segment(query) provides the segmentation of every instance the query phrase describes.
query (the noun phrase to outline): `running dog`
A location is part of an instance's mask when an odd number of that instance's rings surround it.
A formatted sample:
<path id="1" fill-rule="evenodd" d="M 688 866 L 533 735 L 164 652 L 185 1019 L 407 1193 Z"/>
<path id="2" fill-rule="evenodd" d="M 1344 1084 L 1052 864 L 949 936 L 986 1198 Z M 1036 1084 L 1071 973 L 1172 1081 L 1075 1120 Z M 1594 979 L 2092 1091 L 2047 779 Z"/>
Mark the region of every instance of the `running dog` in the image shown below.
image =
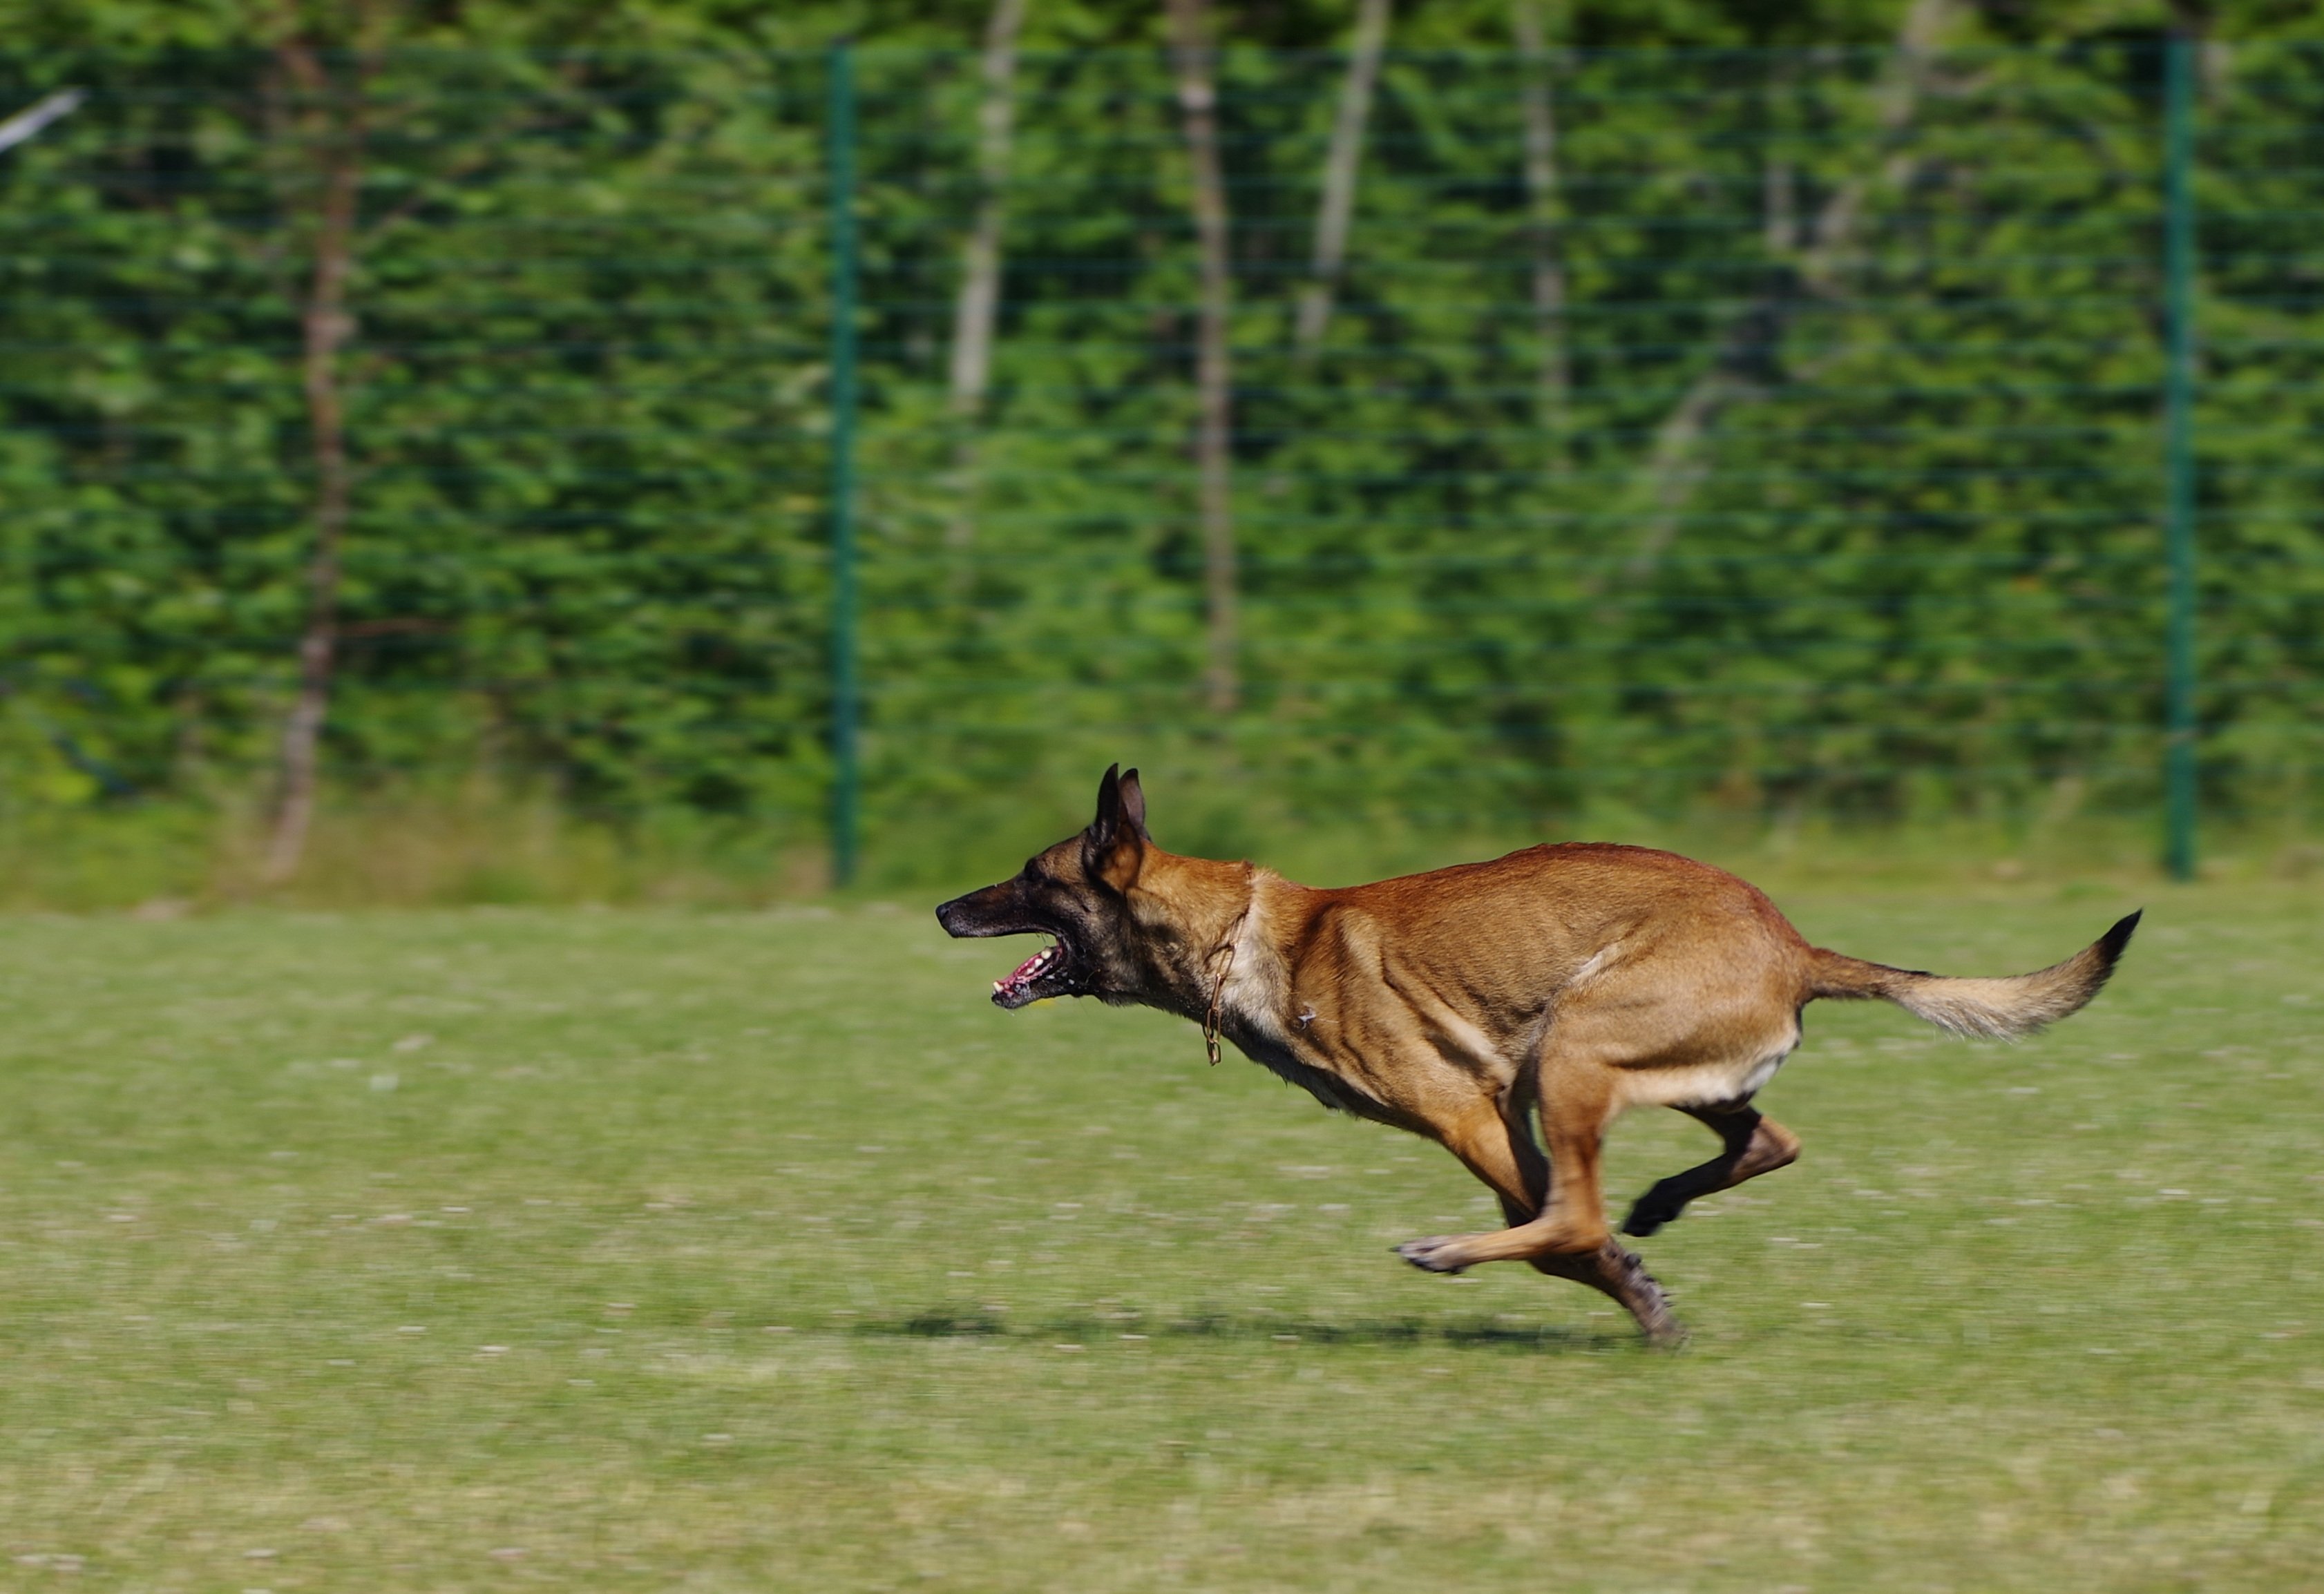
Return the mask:
<path id="1" fill-rule="evenodd" d="M 992 987 L 991 1000 L 1006 1010 L 1061 995 L 1154 1007 L 1201 1023 L 1213 1064 L 1221 1037 L 1326 1105 L 1436 1140 L 1497 1194 L 1508 1227 L 1490 1232 L 1416 1239 L 1396 1248 L 1407 1262 L 1436 1274 L 1509 1259 L 1594 1287 L 1623 1304 L 1651 1341 L 1681 1336 L 1660 1287 L 1608 1229 L 1600 1184 L 1602 1138 L 1618 1114 L 1637 1104 L 1672 1107 L 1705 1123 L 1722 1142 L 1719 1156 L 1655 1184 L 1632 1207 L 1622 1231 L 1650 1236 L 1697 1199 L 1791 1164 L 1800 1141 L 1750 1104 L 1801 1039 L 1801 1009 L 1809 1000 L 1878 998 L 1964 1037 L 2016 1038 L 2078 1011 L 2101 990 L 2139 922 L 2133 912 L 2083 951 L 2043 971 L 2010 978 L 1949 978 L 1861 961 L 1807 944 L 1763 893 L 1732 874 L 1665 852 L 1596 843 L 1542 845 L 1486 861 L 1340 889 L 1310 889 L 1254 865 L 1172 855 L 1152 843 L 1137 770 L 1104 775 L 1093 824 L 1028 861 L 1015 877 L 942 904 L 938 922 L 955 938 L 1042 934 L 1053 941 Z"/>

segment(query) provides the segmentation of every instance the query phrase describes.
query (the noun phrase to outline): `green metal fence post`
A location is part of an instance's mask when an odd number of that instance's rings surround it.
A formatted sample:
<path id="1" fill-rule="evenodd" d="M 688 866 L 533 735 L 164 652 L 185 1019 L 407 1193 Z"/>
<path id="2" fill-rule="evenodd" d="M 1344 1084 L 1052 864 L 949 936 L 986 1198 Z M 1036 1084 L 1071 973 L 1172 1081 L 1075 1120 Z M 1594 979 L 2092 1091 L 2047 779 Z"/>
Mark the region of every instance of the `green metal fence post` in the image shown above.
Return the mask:
<path id="1" fill-rule="evenodd" d="M 2195 43 L 2182 34 L 2173 34 L 2165 46 L 2165 312 L 2167 344 L 2164 402 L 2166 466 L 2165 524 L 2169 576 L 2166 705 L 2166 865 L 2173 879 L 2190 880 L 2195 871 L 2197 796 L 2194 628 L 2195 622 L 2194 290 L 2197 260 L 2192 179 L 2195 105 Z"/>
<path id="2" fill-rule="evenodd" d="M 830 508 L 831 629 L 832 874 L 835 885 L 850 885 L 856 872 L 859 815 L 859 695 L 856 628 L 858 600 L 853 525 L 853 451 L 858 404 L 856 362 L 855 102 L 852 48 L 843 43 L 828 51 L 827 149 L 832 255 Z"/>

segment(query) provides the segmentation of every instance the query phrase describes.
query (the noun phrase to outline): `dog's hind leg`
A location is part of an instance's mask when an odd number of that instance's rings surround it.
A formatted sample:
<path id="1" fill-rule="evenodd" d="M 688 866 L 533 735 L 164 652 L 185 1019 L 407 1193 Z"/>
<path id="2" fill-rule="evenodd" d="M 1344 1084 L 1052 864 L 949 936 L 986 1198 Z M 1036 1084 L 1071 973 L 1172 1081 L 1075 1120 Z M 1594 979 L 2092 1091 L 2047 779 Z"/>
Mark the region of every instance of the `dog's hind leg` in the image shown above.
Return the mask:
<path id="1" fill-rule="evenodd" d="M 1720 1134 L 1723 1144 L 1720 1155 L 1658 1182 L 1637 1199 L 1621 1230 L 1630 1236 L 1648 1237 L 1676 1218 L 1690 1202 L 1792 1164 L 1799 1155 L 1800 1142 L 1795 1135 L 1745 1103 L 1680 1108 Z"/>

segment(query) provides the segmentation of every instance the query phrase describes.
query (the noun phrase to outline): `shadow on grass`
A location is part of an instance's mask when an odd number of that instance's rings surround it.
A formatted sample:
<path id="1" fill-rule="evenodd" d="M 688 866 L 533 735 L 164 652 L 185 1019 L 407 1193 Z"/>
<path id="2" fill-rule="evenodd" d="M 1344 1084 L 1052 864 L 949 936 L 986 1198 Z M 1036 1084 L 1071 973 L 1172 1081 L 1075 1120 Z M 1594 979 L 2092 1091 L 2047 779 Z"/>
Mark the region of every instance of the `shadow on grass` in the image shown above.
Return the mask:
<path id="1" fill-rule="evenodd" d="M 860 1337 L 904 1339 L 1004 1339 L 1077 1344 L 1130 1338 L 1153 1341 L 1285 1342 L 1364 1346 L 1407 1345 L 1593 1353 L 1642 1343 L 1629 1330 L 1592 1330 L 1554 1325 L 1515 1325 L 1488 1318 L 1431 1320 L 1406 1317 L 1326 1321 L 1259 1313 L 1200 1313 L 1187 1316 L 1153 1317 L 1134 1313 L 1016 1322 L 982 1308 L 938 1307 L 903 1317 L 863 1320 L 840 1330 Z"/>

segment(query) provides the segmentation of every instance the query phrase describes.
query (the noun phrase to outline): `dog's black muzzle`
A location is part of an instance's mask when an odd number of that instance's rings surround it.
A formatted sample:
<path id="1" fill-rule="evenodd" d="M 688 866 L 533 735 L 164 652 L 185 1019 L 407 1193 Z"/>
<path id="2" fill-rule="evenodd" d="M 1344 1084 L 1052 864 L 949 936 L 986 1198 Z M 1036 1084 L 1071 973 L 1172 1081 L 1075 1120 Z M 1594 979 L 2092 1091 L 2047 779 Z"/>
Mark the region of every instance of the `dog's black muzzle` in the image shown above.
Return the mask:
<path id="1" fill-rule="evenodd" d="M 1004 885 L 982 889 L 941 904 L 935 911 L 940 926 L 953 937 L 983 937 L 1032 932 L 1038 927 L 1025 921 Z"/>
<path id="2" fill-rule="evenodd" d="M 944 903 L 936 910 L 939 923 L 951 936 L 982 938 L 1033 934 L 1054 937 L 1054 942 L 1028 959 L 1013 972 L 992 983 L 992 1001 L 1002 1009 L 1012 1010 L 1045 998 L 1086 993 L 1079 962 L 1065 933 L 1030 916 L 1015 882 L 1003 882 Z"/>

